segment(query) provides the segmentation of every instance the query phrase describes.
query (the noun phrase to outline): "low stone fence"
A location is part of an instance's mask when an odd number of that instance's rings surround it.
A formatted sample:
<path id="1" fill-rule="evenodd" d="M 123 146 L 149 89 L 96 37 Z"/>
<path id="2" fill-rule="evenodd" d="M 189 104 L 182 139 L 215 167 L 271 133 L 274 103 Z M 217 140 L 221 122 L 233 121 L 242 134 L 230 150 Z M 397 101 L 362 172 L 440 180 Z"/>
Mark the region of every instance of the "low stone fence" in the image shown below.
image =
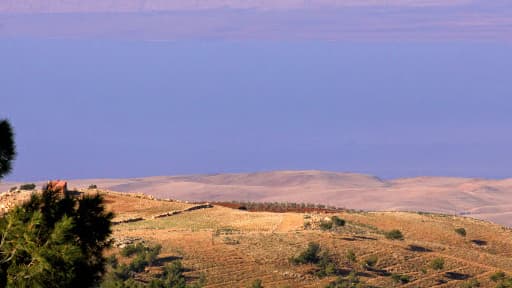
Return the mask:
<path id="1" fill-rule="evenodd" d="M 146 220 L 142 217 L 135 217 L 133 218 L 124 219 L 117 221 L 112 221 L 112 225 L 116 225 L 125 223 L 129 223 L 141 221 Z"/>
<path id="2" fill-rule="evenodd" d="M 206 204 L 202 204 L 193 206 L 182 210 L 175 210 L 151 216 L 153 217 L 147 218 L 140 217 L 134 218 L 130 218 L 118 221 L 113 221 L 111 224 L 116 225 L 124 223 L 128 223 L 146 220 L 151 219 L 155 219 L 167 217 L 179 214 L 186 212 L 202 209 L 212 208 L 214 206 L 206 202 Z"/>
<path id="3" fill-rule="evenodd" d="M 214 207 L 210 204 L 208 203 L 204 204 L 202 204 L 194 206 L 181 210 L 176 210 L 156 215 L 153 216 L 152 219 L 167 217 L 183 213 L 183 212 L 187 212 L 202 209 L 210 208 Z"/>

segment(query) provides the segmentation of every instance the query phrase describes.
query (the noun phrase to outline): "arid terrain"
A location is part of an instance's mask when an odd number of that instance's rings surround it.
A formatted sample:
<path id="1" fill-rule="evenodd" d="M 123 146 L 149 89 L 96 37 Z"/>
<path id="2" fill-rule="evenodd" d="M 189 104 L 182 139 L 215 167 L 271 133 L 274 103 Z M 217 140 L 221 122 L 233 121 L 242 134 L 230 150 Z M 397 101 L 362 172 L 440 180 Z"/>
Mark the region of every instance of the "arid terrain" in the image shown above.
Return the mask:
<path id="1" fill-rule="evenodd" d="M 512 229 L 472 218 L 440 214 L 404 212 L 358 212 L 350 210 L 333 213 L 318 212 L 296 213 L 252 212 L 204 203 L 190 203 L 182 201 L 157 199 L 152 196 L 141 194 L 116 192 L 99 189 L 80 189 L 84 193 L 101 193 L 104 197 L 107 209 L 115 213 L 113 232 L 114 243 L 133 243 L 141 241 L 147 244 L 161 244 L 163 248 L 156 265 L 142 273 L 155 273 L 160 266 L 175 259 L 182 259 L 188 281 L 194 281 L 204 275 L 207 281 L 206 287 L 250 287 L 255 280 L 260 279 L 264 287 L 324 287 L 339 276 L 345 277 L 351 271 L 356 271 L 360 281 L 369 287 L 468 287 L 476 279 L 482 287 L 496 287 L 489 277 L 499 271 L 512 275 Z M 315 264 L 292 264 L 289 260 L 304 251 L 310 242 L 317 242 L 323 251 L 327 251 L 331 260 L 337 267 L 337 276 L 318 276 Z M 332 221 L 334 215 L 346 221 L 345 225 L 321 230 L 321 223 Z M 389 239 L 385 233 L 397 228 L 403 235 L 403 240 Z M 12 193 L 22 198 L 32 192 L 26 191 Z M 117 244 L 107 252 L 117 254 L 119 249 Z M 435 268 L 434 262 L 441 260 L 445 264 Z M 375 262 L 371 267 L 365 266 L 370 258 Z M 455 230 L 462 228 L 466 231 L 463 235 Z M 397 281 L 398 277 L 408 280 L 404 282 Z M 351 176 L 357 179 L 364 176 Z"/>
<path id="2" fill-rule="evenodd" d="M 462 215 L 485 220 L 512 227 L 512 179 L 493 180 L 465 178 L 435 177 L 425 177 L 384 180 L 370 175 L 316 171 L 278 171 L 255 173 L 149 177 L 124 179 L 90 179 L 69 181 L 70 187 L 85 188 L 92 183 L 103 189 L 134 193 L 143 193 L 160 198 L 180 199 L 190 201 L 244 201 L 314 203 L 367 211 L 418 211 Z M 11 187 L 21 183 L 0 183 L 0 191 L 6 191 Z"/>
<path id="3" fill-rule="evenodd" d="M 106 193 L 107 207 L 118 214 L 116 221 L 128 217 L 142 217 L 146 220 L 114 225 L 114 238 L 119 239 L 134 237 L 153 243 L 160 243 L 164 247 L 162 256 L 168 259 L 181 258 L 185 266 L 190 270 L 187 274 L 191 280 L 203 273 L 207 278 L 207 287 L 248 287 L 256 279 L 262 280 L 264 287 L 323 287 L 336 277 L 318 277 L 312 274 L 313 265 L 291 265 L 288 259 L 302 252 L 310 241 L 318 242 L 323 249 L 328 249 L 337 265 L 342 271 L 358 270 L 361 280 L 374 287 L 458 287 L 473 278 L 478 280 L 482 287 L 495 287 L 488 277 L 497 271 L 503 271 L 508 274 L 512 273 L 512 231 L 497 225 L 469 218 L 442 215 L 399 212 L 343 212 L 334 214 L 249 212 L 217 206 L 185 212 L 166 217 L 153 219 L 152 215 L 158 215 L 170 211 L 183 210 L 195 204 L 160 201 L 114 193 Z M 309 226 L 304 223 L 313 223 L 335 215 L 346 220 L 347 224 L 332 231 L 323 231 L 313 225 Z M 384 237 L 383 232 L 398 228 L 404 234 L 404 240 L 389 240 Z M 361 263 L 373 256 L 378 259 L 375 267 L 369 270 L 361 269 Z M 392 279 L 391 274 L 408 276 L 410 281 L 405 284 L 396 284 Z M 437 270 L 431 268 L 432 260 L 440 258 L 445 261 L 444 268 Z M 349 262 L 346 256 L 349 251 L 353 251 L 356 257 L 355 262 Z M 467 236 L 461 236 L 455 232 L 456 228 L 466 228 Z"/>

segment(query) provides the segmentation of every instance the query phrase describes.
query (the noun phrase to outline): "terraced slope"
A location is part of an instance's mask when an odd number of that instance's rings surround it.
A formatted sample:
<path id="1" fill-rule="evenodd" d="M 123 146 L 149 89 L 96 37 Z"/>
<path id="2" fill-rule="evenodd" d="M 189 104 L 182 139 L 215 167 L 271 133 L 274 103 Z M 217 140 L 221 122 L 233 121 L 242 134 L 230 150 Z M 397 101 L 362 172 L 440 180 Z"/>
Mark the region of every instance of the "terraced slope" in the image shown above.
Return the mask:
<path id="1" fill-rule="evenodd" d="M 347 220 L 347 224 L 334 230 L 323 231 L 314 227 L 305 229 L 304 222 L 315 223 L 333 214 L 250 212 L 216 206 L 212 208 L 190 211 L 167 217 L 114 225 L 114 237 L 119 238 L 131 237 L 142 238 L 147 241 L 162 244 L 164 259 L 182 258 L 184 265 L 191 270 L 186 274 L 193 279 L 204 272 L 208 281 L 207 287 L 248 287 L 256 279 L 261 279 L 265 287 L 323 287 L 335 278 L 314 276 L 312 265 L 291 265 L 288 259 L 304 250 L 310 241 L 318 242 L 323 249 L 328 249 L 341 273 L 357 270 L 361 279 L 369 285 L 377 287 L 458 287 L 470 279 L 477 278 L 482 287 L 495 287 L 488 277 L 498 269 L 512 274 L 512 231 L 504 227 L 475 219 L 435 214 L 396 212 L 336 213 L 340 217 Z M 141 213 L 147 215 L 169 209 L 173 205 L 190 205 L 186 203 L 168 202 L 145 199 L 139 208 L 132 205 L 130 197 L 120 194 L 115 196 L 107 195 L 107 200 L 112 201 L 109 206 L 120 215 L 126 212 L 134 214 Z M 383 232 L 398 228 L 404 235 L 404 241 L 386 239 Z M 361 263 L 370 256 L 377 256 L 377 266 L 369 270 L 362 268 Z M 409 276 L 409 284 L 396 284 L 390 276 L 394 273 Z M 431 262 L 437 258 L 444 258 L 445 264 L 441 270 L 431 269 Z M 356 263 L 350 263 L 345 256 L 350 249 L 357 257 Z M 466 228 L 467 236 L 461 236 L 455 232 L 455 228 Z"/>

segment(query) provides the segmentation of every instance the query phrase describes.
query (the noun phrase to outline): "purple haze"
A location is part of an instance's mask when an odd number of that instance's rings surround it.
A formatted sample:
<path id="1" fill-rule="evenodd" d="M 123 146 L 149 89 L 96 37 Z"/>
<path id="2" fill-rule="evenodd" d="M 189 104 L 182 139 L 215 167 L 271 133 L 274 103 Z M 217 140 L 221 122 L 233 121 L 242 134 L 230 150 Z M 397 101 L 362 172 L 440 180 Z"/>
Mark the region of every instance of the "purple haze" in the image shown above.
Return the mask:
<path id="1" fill-rule="evenodd" d="M 116 5 L 96 6 L 100 3 L 122 3 L 117 0 L 81 2 L 65 0 L 57 7 L 41 5 L 56 2 L 29 0 L 7 0 L 0 4 L 0 117 L 9 117 L 16 129 L 19 154 L 13 174 L 6 180 L 30 180 L 58 178 L 128 177 L 154 175 L 254 171 L 284 169 L 316 169 L 370 173 L 384 177 L 427 175 L 447 175 L 497 178 L 510 176 L 512 135 L 509 130 L 512 119 L 512 59 L 511 55 L 512 9 L 508 1 L 482 1 L 390 0 L 388 6 L 350 4 L 352 0 L 296 1 L 246 1 L 259 6 L 240 9 L 235 0 L 222 2 L 235 3 L 233 7 L 196 7 L 192 9 L 148 9 L 134 4 L 127 12 Z M 294 7 L 298 3 L 317 3 L 312 7 Z M 268 7 L 271 3 L 283 3 L 293 6 Z"/>

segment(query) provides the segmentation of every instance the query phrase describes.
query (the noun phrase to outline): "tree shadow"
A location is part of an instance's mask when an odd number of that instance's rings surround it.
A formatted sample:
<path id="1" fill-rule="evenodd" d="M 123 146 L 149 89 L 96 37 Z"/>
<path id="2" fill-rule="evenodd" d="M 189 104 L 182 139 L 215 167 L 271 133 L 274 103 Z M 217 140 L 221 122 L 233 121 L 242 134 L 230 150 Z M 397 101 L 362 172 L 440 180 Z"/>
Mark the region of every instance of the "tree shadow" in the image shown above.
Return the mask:
<path id="1" fill-rule="evenodd" d="M 200 276 L 186 275 L 185 278 L 187 282 L 194 282 L 199 281 L 202 277 Z M 192 286 L 188 286 L 186 287 L 190 287 Z M 191 287 L 195 287 L 197 286 L 193 286 Z M 201 287 L 203 286 L 198 286 Z"/>
<path id="2" fill-rule="evenodd" d="M 479 246 L 483 246 L 487 245 L 487 241 L 483 240 L 475 239 L 470 241 L 472 242 L 472 243 L 477 245 Z"/>
<path id="3" fill-rule="evenodd" d="M 391 272 L 390 274 L 387 270 L 375 268 L 373 267 L 367 267 L 366 269 L 369 271 L 373 272 L 373 274 L 375 274 L 379 276 L 384 276 L 386 277 L 391 276 Z"/>
<path id="4" fill-rule="evenodd" d="M 357 241 L 359 240 L 352 237 L 344 237 L 339 239 L 342 239 L 340 240 L 351 241 Z"/>
<path id="5" fill-rule="evenodd" d="M 362 277 L 370 278 L 374 278 L 375 276 L 372 274 L 367 272 L 361 271 L 359 272 L 357 272 L 357 276 Z"/>
<path id="6" fill-rule="evenodd" d="M 428 248 L 416 245 L 409 245 L 406 249 L 413 252 L 421 252 L 423 253 L 428 252 L 432 252 L 432 250 Z"/>
<path id="7" fill-rule="evenodd" d="M 465 280 L 471 277 L 469 276 L 471 275 L 461 273 L 453 272 L 446 272 L 444 275 L 445 277 L 450 279 L 453 280 Z"/>
<path id="8" fill-rule="evenodd" d="M 355 235 L 354 237 L 353 235 L 354 238 L 362 240 L 377 240 L 376 238 L 364 236 Z"/>
<path id="9" fill-rule="evenodd" d="M 155 264 L 160 265 L 164 265 L 164 264 L 172 262 L 177 260 L 181 260 L 184 258 L 180 256 L 167 256 L 165 257 L 160 257 L 155 260 Z"/>

